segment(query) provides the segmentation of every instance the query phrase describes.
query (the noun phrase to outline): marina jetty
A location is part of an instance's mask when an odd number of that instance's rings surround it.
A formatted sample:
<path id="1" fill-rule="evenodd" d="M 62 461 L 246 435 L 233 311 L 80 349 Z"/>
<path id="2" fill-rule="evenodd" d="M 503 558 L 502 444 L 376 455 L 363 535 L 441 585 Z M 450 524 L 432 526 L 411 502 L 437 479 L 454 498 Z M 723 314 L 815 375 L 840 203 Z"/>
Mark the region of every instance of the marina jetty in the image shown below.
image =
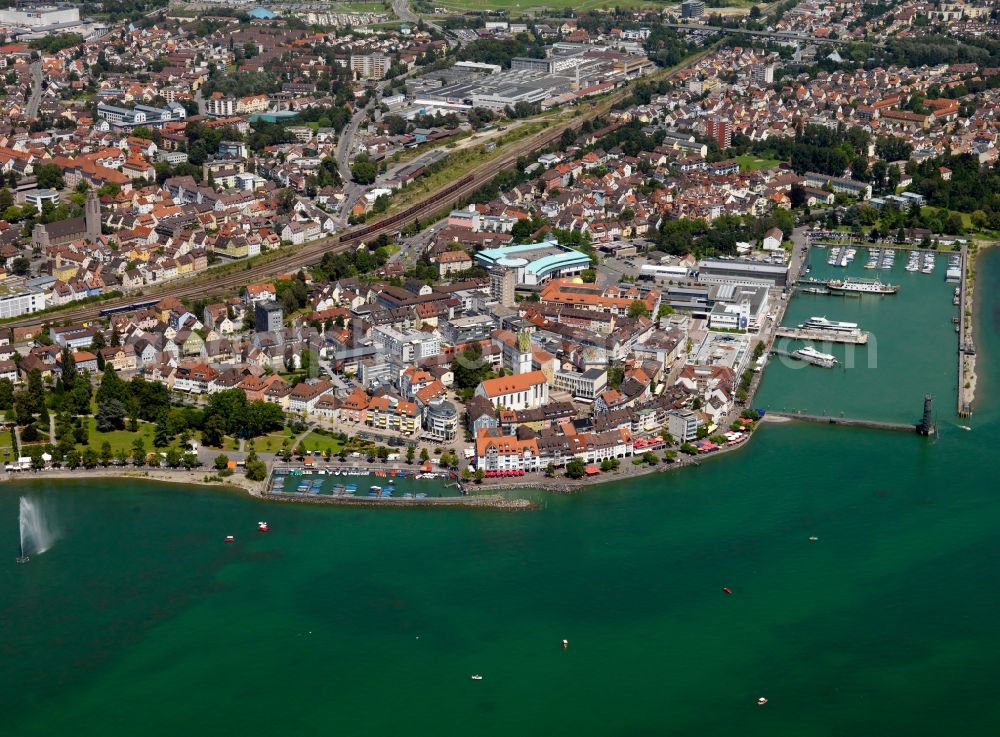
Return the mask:
<path id="1" fill-rule="evenodd" d="M 830 320 L 823 316 L 813 316 L 796 328 L 788 327 L 779 327 L 775 332 L 775 337 L 782 337 L 805 340 L 857 344 L 866 344 L 868 340 L 868 333 L 862 331 L 856 323 Z"/>
<path id="2" fill-rule="evenodd" d="M 767 421 L 784 421 L 791 420 L 843 426 L 860 427 L 871 429 L 911 433 L 916 433 L 923 436 L 929 436 L 935 434 L 936 428 L 933 418 L 933 398 L 927 394 L 924 399 L 923 417 L 919 423 L 905 423 L 891 422 L 827 415 L 819 415 L 795 412 L 784 412 L 768 410 L 763 419 Z"/>
<path id="3" fill-rule="evenodd" d="M 382 468 L 360 465 L 341 467 L 316 467 L 310 464 L 282 464 L 275 466 L 255 496 L 265 500 L 309 504 L 328 504 L 357 507 L 402 508 L 432 507 L 471 508 L 488 508 L 502 510 L 525 510 L 538 506 L 529 500 L 509 497 L 494 493 L 484 494 L 469 493 L 453 472 L 442 470 L 435 471 L 429 463 L 417 468 Z M 406 480 L 436 480 L 439 485 L 435 489 L 411 485 Z M 408 484 L 406 490 L 395 487 L 396 479 Z M 385 485 L 368 485 L 368 481 L 376 481 Z"/>
<path id="4" fill-rule="evenodd" d="M 519 511 L 537 508 L 538 504 L 527 499 L 507 497 L 499 494 L 428 497 L 423 498 L 348 496 L 328 496 L 289 492 L 262 492 L 257 496 L 265 500 L 289 503 L 316 504 L 324 504 L 355 507 L 401 508 L 474 508 Z"/>
<path id="5" fill-rule="evenodd" d="M 779 327 L 775 332 L 775 337 L 824 342 L 864 345 L 868 343 L 869 333 L 861 331 L 853 333 L 818 329 Z"/>

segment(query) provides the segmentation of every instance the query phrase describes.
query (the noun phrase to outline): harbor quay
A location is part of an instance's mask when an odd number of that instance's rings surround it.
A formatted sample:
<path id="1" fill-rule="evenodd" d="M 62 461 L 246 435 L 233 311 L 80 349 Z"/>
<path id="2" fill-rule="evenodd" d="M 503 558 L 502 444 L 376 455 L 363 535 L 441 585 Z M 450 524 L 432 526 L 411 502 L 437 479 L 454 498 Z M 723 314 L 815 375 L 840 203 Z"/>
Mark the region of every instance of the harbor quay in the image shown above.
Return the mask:
<path id="1" fill-rule="evenodd" d="M 815 330 L 800 328 L 788 328 L 782 327 L 775 331 L 775 337 L 814 341 L 863 345 L 868 343 L 869 336 L 868 332 L 849 333 L 833 331 Z"/>
<path id="2" fill-rule="evenodd" d="M 969 335 L 971 317 L 974 306 L 973 290 L 969 280 L 970 260 L 967 246 L 963 246 L 961 252 L 961 277 L 958 296 L 959 315 L 957 316 L 958 324 L 957 369 L 957 413 L 959 417 L 966 418 L 971 416 L 975 389 L 976 367 L 976 352 L 974 344 Z M 968 321 L 966 315 L 970 315 Z"/>
<path id="3" fill-rule="evenodd" d="M 527 499 L 493 494 L 484 495 L 416 498 L 390 497 L 361 497 L 323 496 L 293 493 L 283 493 L 265 492 L 259 495 L 262 500 L 289 503 L 320 504 L 355 507 L 384 507 L 427 508 L 467 508 L 490 509 L 518 511 L 536 508 L 538 504 Z"/>
<path id="4" fill-rule="evenodd" d="M 934 434 L 933 424 L 926 416 L 920 423 L 912 423 L 892 422 L 828 415 L 822 415 L 792 412 L 768 411 L 762 419 L 769 422 L 790 420 L 850 427 L 859 427 L 871 429 L 928 435 Z"/>

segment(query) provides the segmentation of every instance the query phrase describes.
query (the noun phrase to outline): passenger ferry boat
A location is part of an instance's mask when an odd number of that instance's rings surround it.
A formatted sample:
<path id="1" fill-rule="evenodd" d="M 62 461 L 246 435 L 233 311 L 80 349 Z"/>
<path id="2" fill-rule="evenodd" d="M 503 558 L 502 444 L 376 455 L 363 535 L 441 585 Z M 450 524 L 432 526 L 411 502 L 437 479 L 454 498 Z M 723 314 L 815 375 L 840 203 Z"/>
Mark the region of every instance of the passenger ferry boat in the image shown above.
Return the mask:
<path id="1" fill-rule="evenodd" d="M 810 346 L 807 346 L 792 352 L 792 356 L 802 361 L 826 368 L 833 368 L 838 362 L 835 356 L 818 351 Z"/>
<path id="2" fill-rule="evenodd" d="M 843 280 L 832 280 L 828 282 L 828 287 L 831 291 L 840 292 L 848 292 L 870 294 L 894 294 L 898 292 L 899 288 L 897 285 L 885 284 L 875 278 L 875 280 L 852 278 L 847 278 Z"/>
<path id="3" fill-rule="evenodd" d="M 804 330 L 811 330 L 857 334 L 859 331 L 858 323 L 833 321 L 821 316 L 814 316 L 798 327 Z"/>

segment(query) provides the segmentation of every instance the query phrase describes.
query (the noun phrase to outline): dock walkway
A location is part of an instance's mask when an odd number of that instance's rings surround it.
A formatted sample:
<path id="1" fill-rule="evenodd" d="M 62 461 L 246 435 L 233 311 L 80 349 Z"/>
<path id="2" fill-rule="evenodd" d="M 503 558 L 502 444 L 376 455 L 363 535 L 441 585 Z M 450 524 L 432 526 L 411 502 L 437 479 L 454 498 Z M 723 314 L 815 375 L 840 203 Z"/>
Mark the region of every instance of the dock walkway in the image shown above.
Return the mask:
<path id="1" fill-rule="evenodd" d="M 914 423 L 899 423 L 834 416 L 787 412 L 779 412 L 768 410 L 764 419 L 773 418 L 777 420 L 797 420 L 816 423 L 860 427 L 882 430 L 913 433 L 917 433 L 921 430 L 919 425 Z"/>
<path id="2" fill-rule="evenodd" d="M 869 335 L 866 331 L 855 334 L 833 331 L 780 327 L 775 332 L 776 337 L 836 343 L 843 343 L 859 345 L 864 345 L 868 343 Z"/>

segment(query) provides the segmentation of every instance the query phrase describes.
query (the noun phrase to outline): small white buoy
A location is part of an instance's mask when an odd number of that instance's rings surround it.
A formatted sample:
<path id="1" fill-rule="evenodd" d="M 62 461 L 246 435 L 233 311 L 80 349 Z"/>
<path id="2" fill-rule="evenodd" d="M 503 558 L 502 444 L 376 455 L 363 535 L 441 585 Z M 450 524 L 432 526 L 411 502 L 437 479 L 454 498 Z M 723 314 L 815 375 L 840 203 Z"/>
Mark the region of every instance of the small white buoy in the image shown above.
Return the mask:
<path id="1" fill-rule="evenodd" d="M 562 646 L 564 649 L 568 648 L 568 641 L 567 639 L 563 639 L 562 642 Z"/>
<path id="2" fill-rule="evenodd" d="M 764 697 L 759 697 L 757 701 L 757 705 L 760 706 L 766 705 L 768 703 L 768 699 Z"/>

